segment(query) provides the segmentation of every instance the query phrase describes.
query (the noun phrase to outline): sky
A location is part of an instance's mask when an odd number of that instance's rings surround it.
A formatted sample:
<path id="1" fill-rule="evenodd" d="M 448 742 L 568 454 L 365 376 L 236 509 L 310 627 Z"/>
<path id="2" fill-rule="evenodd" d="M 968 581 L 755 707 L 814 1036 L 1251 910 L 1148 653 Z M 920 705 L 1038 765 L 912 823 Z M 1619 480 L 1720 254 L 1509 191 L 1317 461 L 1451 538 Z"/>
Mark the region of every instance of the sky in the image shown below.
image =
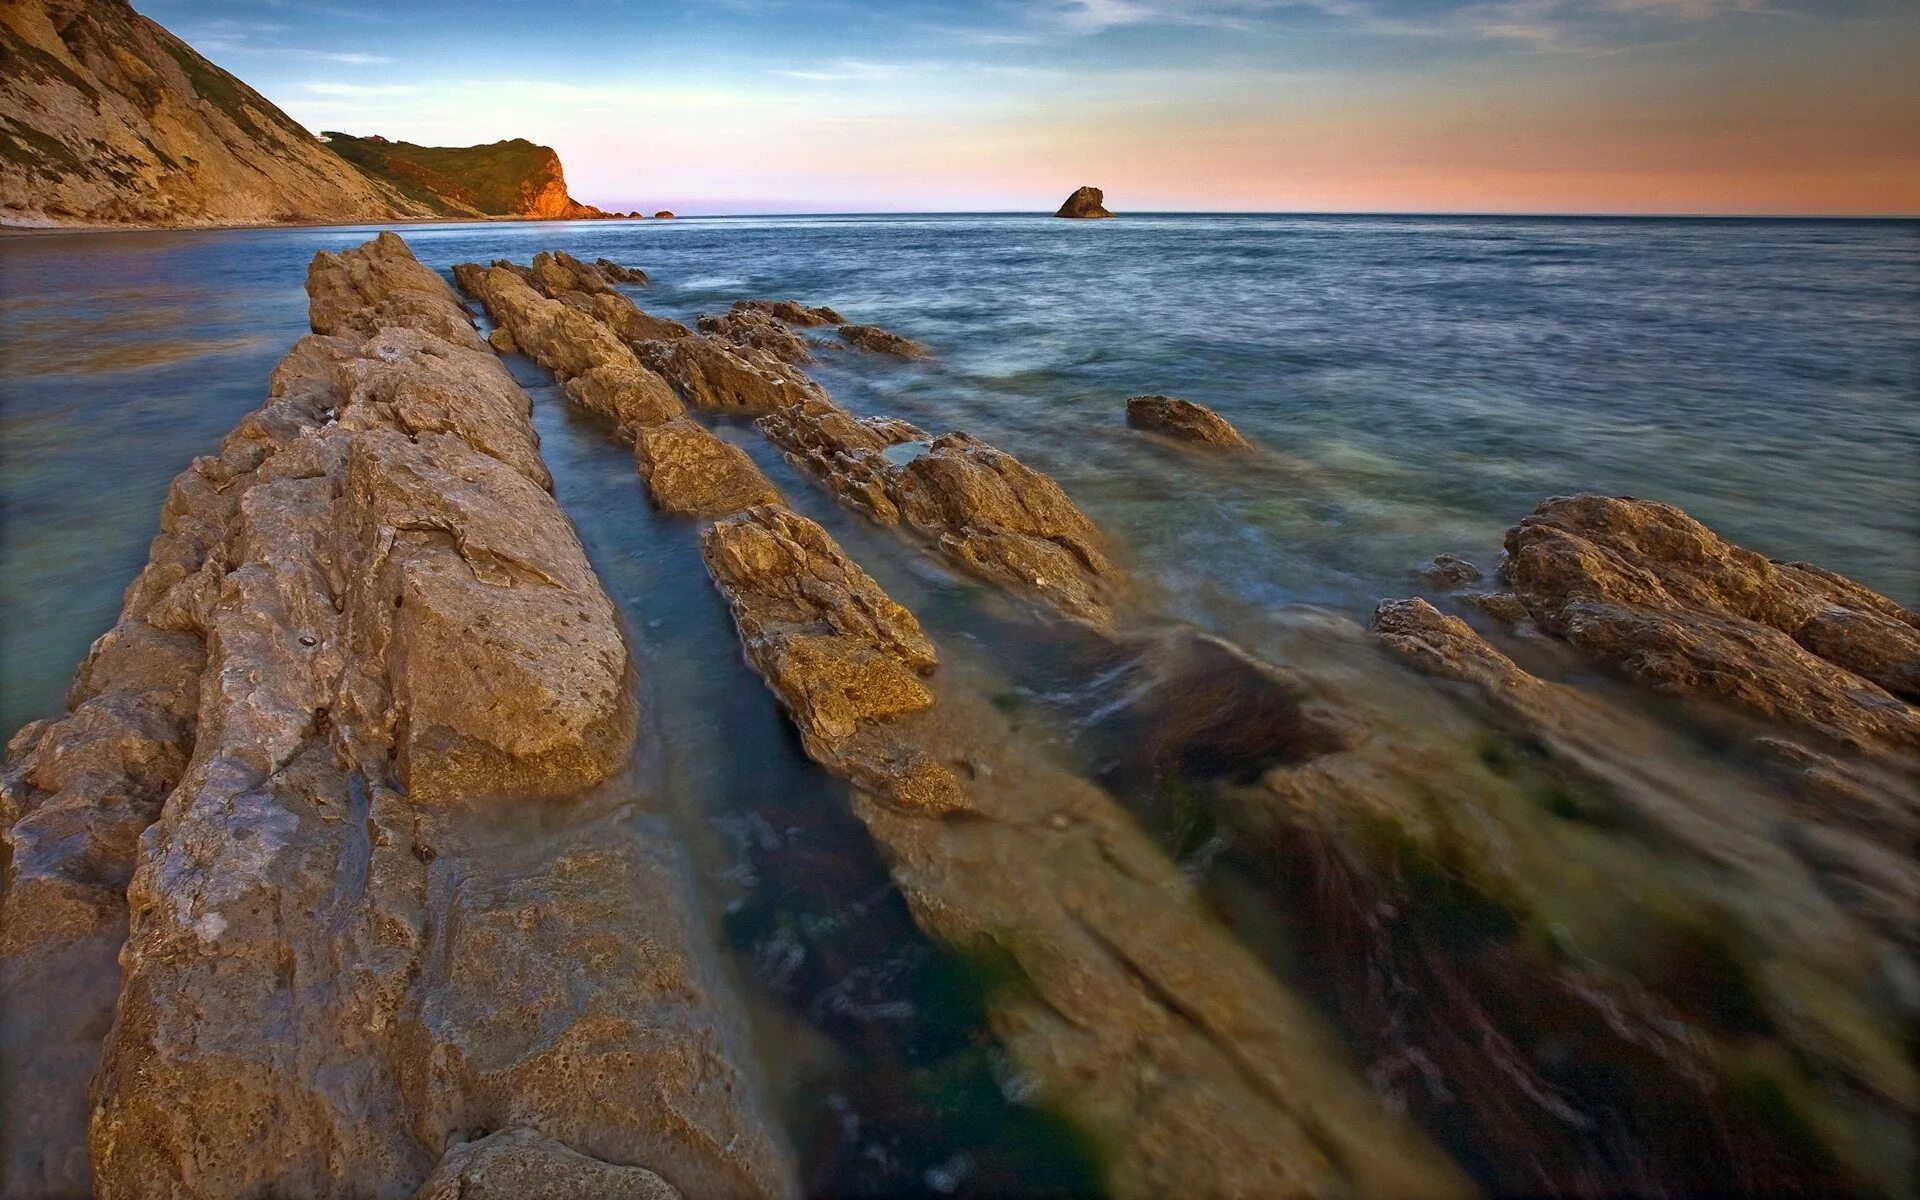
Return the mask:
<path id="1" fill-rule="evenodd" d="M 136 0 L 136 5 L 310 127 L 449 146 L 525 137 L 558 149 L 574 197 L 609 209 L 714 213 L 1050 210 L 1081 183 L 1101 186 L 1115 211 L 1545 212 L 1920 215 L 1920 0 L 938 0 Z"/>

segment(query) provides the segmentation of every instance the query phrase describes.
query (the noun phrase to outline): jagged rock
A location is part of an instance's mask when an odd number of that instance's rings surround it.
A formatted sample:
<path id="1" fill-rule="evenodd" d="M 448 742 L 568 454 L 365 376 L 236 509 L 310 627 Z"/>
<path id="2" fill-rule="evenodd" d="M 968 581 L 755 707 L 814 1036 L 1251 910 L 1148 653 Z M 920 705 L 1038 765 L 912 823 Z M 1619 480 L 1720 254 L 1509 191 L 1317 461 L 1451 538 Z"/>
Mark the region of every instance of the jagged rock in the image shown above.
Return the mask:
<path id="1" fill-rule="evenodd" d="M 416 1195 L 414 1200 L 684 1200 L 681 1193 L 652 1172 L 640 1167 L 612 1165 L 573 1151 L 531 1130 L 517 1129 L 497 1133 L 452 1147 Z"/>
<path id="2" fill-rule="evenodd" d="M 1115 215 L 1104 207 L 1102 189 L 1090 186 L 1082 186 L 1071 194 L 1056 213 L 1055 217 L 1072 218 L 1110 218 Z"/>
<path id="3" fill-rule="evenodd" d="M 633 350 L 643 363 L 671 382 L 683 400 L 697 409 L 766 412 L 825 398 L 818 385 L 774 356 L 747 346 L 731 346 L 716 337 L 697 335 L 673 340 L 635 342 Z"/>
<path id="4" fill-rule="evenodd" d="M 1503 591 L 1464 592 L 1459 598 L 1494 618 L 1510 625 L 1530 620 L 1530 614 L 1525 604 L 1511 592 Z"/>
<path id="5" fill-rule="evenodd" d="M 1433 587 L 1441 589 L 1456 589 L 1482 580 L 1484 576 L 1481 570 L 1470 561 L 1457 555 L 1443 554 L 1434 557 L 1429 564 L 1419 570 L 1420 577 Z"/>
<path id="6" fill-rule="evenodd" d="M 708 567 L 734 614 L 746 653 L 792 715 L 810 755 L 854 783 L 853 810 L 880 844 L 917 921 L 936 939 L 1006 965 L 986 1000 L 1018 1085 L 1037 1104 L 1062 1114 L 1104 1150 L 1106 1184 L 1114 1196 L 1451 1195 L 1468 1191 L 1449 1164 L 1377 1104 L 1342 1062 L 1315 1017 L 1224 933 L 1181 875 L 1107 795 L 1026 748 L 993 707 L 967 687 L 924 675 L 936 658 L 912 616 L 889 599 L 815 524 L 767 507 L 716 524 L 704 538 Z"/>
<path id="7" fill-rule="evenodd" d="M 1486 687 L 1528 687 L 1539 682 L 1459 619 L 1442 613 L 1424 599 L 1385 600 L 1376 608 L 1371 621 L 1375 632 L 1385 644 L 1429 674 L 1476 683 Z"/>
<path id="8" fill-rule="evenodd" d="M 741 448 L 726 442 L 690 418 L 683 416 L 661 423 L 634 427 L 636 460 L 643 478 L 662 509 L 679 514 L 713 516 L 736 512 L 755 505 L 784 503 L 784 498 Z"/>
<path id="9" fill-rule="evenodd" d="M 487 335 L 487 343 L 498 353 L 504 355 L 518 353 L 518 347 L 510 332 L 505 327 L 497 327 Z"/>
<path id="10" fill-rule="evenodd" d="M 805 306 L 794 300 L 777 301 L 750 299 L 735 302 L 731 310 L 735 312 L 750 311 L 761 313 L 787 323 L 804 327 L 813 327 L 844 324 L 846 319 L 829 306 Z"/>
<path id="11" fill-rule="evenodd" d="M 895 719 L 930 707 L 934 699 L 919 677 L 937 666 L 937 656 L 911 613 L 890 599 L 817 524 L 779 507 L 755 508 L 709 527 L 701 541 L 709 572 L 732 608 L 749 661 L 763 674 L 798 726 L 810 756 L 895 804 L 926 812 L 949 812 L 963 803 L 952 770 L 926 756 L 892 730 Z"/>
<path id="12" fill-rule="evenodd" d="M 1211 409 L 1192 401 L 1160 395 L 1142 395 L 1127 400 L 1127 417 L 1130 425 L 1170 436 L 1191 443 L 1227 449 L 1250 449 L 1250 444 L 1234 427 Z"/>
<path id="13" fill-rule="evenodd" d="M 761 350 L 787 363 L 804 364 L 815 360 L 807 339 L 761 309 L 736 304 L 728 313 L 719 316 L 703 315 L 698 320 L 699 329 L 737 345 Z"/>
<path id="14" fill-rule="evenodd" d="M 926 452 L 900 466 L 888 489 L 905 522 L 976 573 L 1036 597 L 1069 616 L 1098 626 L 1111 623 L 1114 605 L 1126 587 L 1125 575 L 1105 555 L 1106 538 L 1051 478 L 1030 468 L 1013 457 L 963 433 L 949 433 L 931 442 Z"/>
<path id="15" fill-rule="evenodd" d="M 399 236 L 389 231 L 377 235 L 367 253 L 333 259 L 324 270 L 310 267 L 308 281 L 311 298 L 311 322 L 315 333 L 367 336 L 385 327 L 410 327 L 459 347 L 479 350 L 485 347 L 470 318 L 438 274 L 418 263 Z"/>
<path id="16" fill-rule="evenodd" d="M 629 356 L 610 361 L 567 379 L 564 386 L 569 397 L 586 407 L 610 418 L 622 425 L 637 428 L 662 424 L 682 417 L 686 410 L 665 380 Z"/>
<path id="17" fill-rule="evenodd" d="M 1896 696 L 1920 697 L 1920 618 L 1848 579 L 1808 566 L 1775 562 L 1724 541 L 1675 507 L 1627 498 L 1581 495 L 1548 499 L 1507 535 L 1507 578 L 1538 624 L 1660 691 L 1709 694 L 1770 719 L 1804 726 L 1842 742 L 1920 751 L 1920 712 Z"/>
<path id="18" fill-rule="evenodd" d="M 37 1180 L 47 1193 L 87 1191 L 86 1158 L 75 1152 L 86 1128 L 96 1177 L 92 1191 L 111 1197 L 265 1194 L 409 1196 L 442 1154 L 469 1129 L 523 1125 L 599 1158 L 634 1155 L 692 1195 L 784 1196 L 793 1185 L 740 1066 L 737 1017 L 686 904 L 687 865 L 660 832 L 639 827 L 629 795 L 598 786 L 626 762 L 634 721 L 630 656 L 574 531 L 546 489 L 525 396 L 468 327 L 466 339 L 443 341 L 435 331 L 457 324 L 459 302 L 443 285 L 389 304 L 416 277 L 385 237 L 311 269 L 314 320 L 343 330 L 366 330 L 346 293 L 402 325 L 303 339 L 275 371 L 266 405 L 174 482 L 147 567 L 78 677 L 70 715 L 15 738 L 5 778 L 13 848 L 3 969 L 10 1031 L 46 1037 L 43 1048 L 4 1076 L 9 1186 Z M 124 980 L 101 1053 L 121 922 Z M 97 1052 L 90 1126 L 84 1067 Z M 538 808 L 535 823 L 501 822 L 515 808 Z M 12 939 L 65 924 L 67 937 Z"/>
<path id="19" fill-rule="evenodd" d="M 874 325 L 843 324 L 836 330 L 843 340 L 861 350 L 903 358 L 920 358 L 928 356 L 925 347 L 900 335 Z"/>
<path id="20" fill-rule="evenodd" d="M 639 268 L 622 265 L 607 258 L 602 257 L 595 260 L 594 264 L 607 278 L 616 282 L 645 286 L 651 281 L 646 272 Z"/>

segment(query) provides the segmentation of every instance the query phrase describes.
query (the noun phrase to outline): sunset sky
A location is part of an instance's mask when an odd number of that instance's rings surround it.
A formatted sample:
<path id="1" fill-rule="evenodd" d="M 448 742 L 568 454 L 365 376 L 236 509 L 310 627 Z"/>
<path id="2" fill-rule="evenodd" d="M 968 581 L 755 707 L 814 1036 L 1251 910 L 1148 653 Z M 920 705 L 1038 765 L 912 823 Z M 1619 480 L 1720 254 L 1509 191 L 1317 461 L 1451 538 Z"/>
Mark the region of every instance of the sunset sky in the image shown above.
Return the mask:
<path id="1" fill-rule="evenodd" d="M 523 136 L 559 149 L 575 197 L 610 208 L 707 212 L 1049 210 L 1079 183 L 1102 185 L 1116 210 L 1416 211 L 1920 214 L 1920 3 L 1915 0 L 1003 0 L 980 3 L 843 0 L 384 1 L 136 0 L 136 5 L 310 126 L 448 146 Z"/>

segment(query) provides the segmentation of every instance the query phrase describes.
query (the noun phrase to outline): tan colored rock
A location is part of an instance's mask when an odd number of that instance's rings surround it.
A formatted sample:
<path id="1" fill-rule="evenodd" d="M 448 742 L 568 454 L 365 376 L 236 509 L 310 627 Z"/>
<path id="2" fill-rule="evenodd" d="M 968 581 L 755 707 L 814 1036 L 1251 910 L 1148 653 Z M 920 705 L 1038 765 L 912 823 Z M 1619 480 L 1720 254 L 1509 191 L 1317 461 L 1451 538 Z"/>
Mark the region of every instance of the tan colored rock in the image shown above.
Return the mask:
<path id="1" fill-rule="evenodd" d="M 1090 186 L 1082 186 L 1071 194 L 1056 213 L 1055 217 L 1070 218 L 1110 218 L 1115 215 L 1104 207 L 1104 196 L 1101 189 Z"/>
<path id="2" fill-rule="evenodd" d="M 671 340 L 635 342 L 633 349 L 644 364 L 668 380 L 686 403 L 695 408 L 722 411 L 768 412 L 826 398 L 813 381 L 778 358 L 750 346 L 732 345 L 716 337 L 698 335 Z"/>
<path id="3" fill-rule="evenodd" d="M 629 356 L 604 363 L 566 380 L 565 389 L 569 397 L 588 408 L 610 418 L 619 424 L 637 429 L 667 423 L 683 416 L 687 410 L 663 378 L 639 364 Z"/>
<path id="4" fill-rule="evenodd" d="M 1190 443 L 1224 449 L 1251 449 L 1250 443 L 1229 423 L 1211 409 L 1192 401 L 1160 395 L 1144 395 L 1130 398 L 1127 402 L 1128 424 Z"/>
<path id="5" fill-rule="evenodd" d="M 839 336 L 849 344 L 864 351 L 909 359 L 926 357 L 928 353 L 925 347 L 909 339 L 877 326 L 857 324 L 842 324 L 837 331 Z"/>
<path id="6" fill-rule="evenodd" d="M 1415 598 L 1383 601 L 1373 613 L 1372 626 L 1376 634 L 1390 648 L 1429 674 L 1477 683 L 1489 688 L 1527 687 L 1539 682 L 1458 618 L 1442 613 L 1426 600 Z"/>
<path id="7" fill-rule="evenodd" d="M 615 614 L 545 483 L 524 398 L 492 353 L 434 336 L 460 315 L 456 302 L 388 304 L 407 279 L 387 242 L 315 260 L 314 317 L 356 331 L 370 322 L 338 299 L 351 290 L 404 324 L 302 340 L 275 371 L 267 404 L 173 484 L 147 569 L 129 590 L 121 622 L 82 668 L 69 715 L 16 737 L 4 779 L 13 854 L 0 967 L 9 983 L 5 1020 L 46 1047 L 0 1079 L 10 1183 L 43 1195 L 88 1192 L 85 1136 L 100 1197 L 411 1195 L 449 1146 L 484 1128 L 526 1128 L 604 1162 L 641 1162 L 690 1196 L 767 1197 L 792 1193 L 791 1170 L 743 1071 L 741 1026 L 687 899 L 689 864 L 611 777 L 625 762 L 633 731 L 631 665 Z M 116 1005 L 111 954 L 127 928 Z M 84 1092 L 98 1055 L 90 1115 Z"/>
<path id="8" fill-rule="evenodd" d="M 417 1194 L 414 1200 L 682 1200 L 682 1194 L 645 1168 L 609 1164 L 575 1152 L 531 1130 L 515 1128 L 452 1147 Z"/>
<path id="9" fill-rule="evenodd" d="M 1021 1092 L 1070 1120 L 1103 1150 L 1108 1187 L 1117 1197 L 1337 1195 L 1444 1196 L 1470 1191 L 1443 1158 L 1380 1107 L 1347 1069 L 1312 1015 L 1218 927 L 1184 879 L 1108 796 L 1028 750 L 979 695 L 933 676 L 935 653 L 911 615 L 886 596 L 816 525 L 781 509 L 761 507 L 714 525 L 702 542 L 710 572 L 732 609 L 749 661 L 763 674 L 798 726 L 810 755 L 854 783 L 853 808 L 879 843 L 917 920 L 931 935 L 962 951 L 1004 962 L 1008 982 L 987 994 L 993 1030 L 1005 1046 Z"/>
<path id="10" fill-rule="evenodd" d="M 846 319 L 829 306 L 805 306 L 794 300 L 775 301 L 763 300 L 743 300 L 735 303 L 732 307 L 733 312 L 755 311 L 792 325 L 811 327 L 842 324 Z"/>
<path id="11" fill-rule="evenodd" d="M 440 276 L 416 261 L 400 237 L 389 231 L 377 236 L 365 253 L 335 255 L 322 252 L 308 270 L 312 326 L 316 333 L 366 336 L 386 327 L 410 327 L 457 346 L 479 350 L 484 344 L 457 298 Z"/>
<path id="12" fill-rule="evenodd" d="M 635 427 L 635 456 L 643 479 L 663 510 L 684 515 L 719 516 L 757 505 L 785 503 L 780 491 L 765 477 L 743 449 L 724 441 L 689 417 L 682 416 L 660 424 Z"/>
<path id="13" fill-rule="evenodd" d="M 594 265 L 599 268 L 603 275 L 614 282 L 645 286 L 650 282 L 647 272 L 639 268 L 623 265 L 604 257 L 595 260 Z"/>
<path id="14" fill-rule="evenodd" d="M 369 221 L 428 215 L 431 210 L 361 173 L 269 101 L 121 0 L 11 0 L 0 7 L 0 112 L 6 113 L 5 153 L 0 154 L 0 222 L 189 225 L 252 224 L 298 221 Z"/>
<path id="15" fill-rule="evenodd" d="M 1507 574 L 1513 590 L 1541 627 L 1618 666 L 1639 681 L 1663 691 L 1709 695 L 1769 719 L 1800 725 L 1842 742 L 1920 752 L 1920 711 L 1896 697 L 1920 695 L 1920 618 L 1849 580 L 1806 566 L 1776 563 L 1729 543 L 1672 506 L 1633 499 L 1580 495 L 1548 499 L 1507 535 Z"/>
<path id="16" fill-rule="evenodd" d="M 719 337 L 736 346 L 754 348 L 790 364 L 805 364 L 814 361 L 814 354 L 806 338 L 761 308 L 749 307 L 742 301 L 720 316 L 704 315 L 698 319 L 700 331 Z"/>

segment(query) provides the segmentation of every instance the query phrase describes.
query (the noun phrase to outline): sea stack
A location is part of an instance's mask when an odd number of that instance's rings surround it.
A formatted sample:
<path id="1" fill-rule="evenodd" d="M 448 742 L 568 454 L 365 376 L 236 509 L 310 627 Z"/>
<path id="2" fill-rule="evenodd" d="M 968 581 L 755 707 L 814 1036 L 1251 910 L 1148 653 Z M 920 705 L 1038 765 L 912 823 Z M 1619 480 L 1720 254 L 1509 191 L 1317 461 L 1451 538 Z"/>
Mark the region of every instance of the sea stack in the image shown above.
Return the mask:
<path id="1" fill-rule="evenodd" d="M 674 219 L 676 214 L 669 210 L 659 210 L 654 215 L 655 219 Z"/>
<path id="2" fill-rule="evenodd" d="M 1090 186 L 1082 186 L 1072 193 L 1054 215 L 1064 218 L 1110 218 L 1116 215 L 1104 207 L 1102 189 Z"/>

